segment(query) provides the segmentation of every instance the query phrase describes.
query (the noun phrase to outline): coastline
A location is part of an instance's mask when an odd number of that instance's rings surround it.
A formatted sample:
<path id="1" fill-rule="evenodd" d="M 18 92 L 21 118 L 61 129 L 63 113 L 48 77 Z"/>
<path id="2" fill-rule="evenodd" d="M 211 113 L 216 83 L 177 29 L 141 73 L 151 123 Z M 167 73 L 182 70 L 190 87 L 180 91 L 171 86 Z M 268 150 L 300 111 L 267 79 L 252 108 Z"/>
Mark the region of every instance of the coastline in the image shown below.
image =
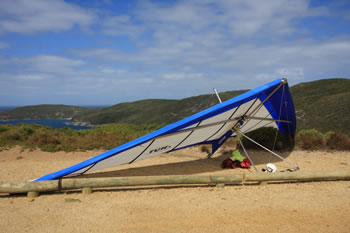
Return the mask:
<path id="1" fill-rule="evenodd" d="M 65 123 L 66 125 L 81 126 L 88 127 L 94 129 L 92 128 L 97 128 L 101 126 L 102 125 L 95 125 L 88 122 L 73 121 L 70 121 Z"/>
<path id="2" fill-rule="evenodd" d="M 101 125 L 94 125 L 87 122 L 72 121 L 71 122 L 72 118 L 57 118 L 55 119 L 16 119 L 6 120 L 0 119 L 0 124 L 7 124 L 16 125 L 20 123 L 27 124 L 38 124 L 51 127 L 54 128 L 61 128 L 68 127 L 74 129 L 90 129 L 97 128 Z"/>

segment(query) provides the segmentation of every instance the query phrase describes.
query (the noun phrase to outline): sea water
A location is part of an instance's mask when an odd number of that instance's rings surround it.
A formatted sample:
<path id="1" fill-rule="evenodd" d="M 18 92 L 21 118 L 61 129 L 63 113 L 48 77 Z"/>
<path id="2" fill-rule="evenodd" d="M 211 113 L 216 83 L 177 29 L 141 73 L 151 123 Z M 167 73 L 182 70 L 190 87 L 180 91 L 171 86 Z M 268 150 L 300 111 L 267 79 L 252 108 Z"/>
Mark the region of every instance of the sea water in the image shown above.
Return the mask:
<path id="1" fill-rule="evenodd" d="M 42 119 L 40 120 L 14 120 L 4 121 L 0 121 L 0 124 L 7 124 L 16 125 L 20 123 L 27 124 L 38 124 L 46 126 L 48 126 L 54 129 L 58 128 L 62 128 L 67 127 L 76 130 L 89 129 L 89 127 L 88 126 L 70 125 L 68 122 L 70 121 L 66 119 Z"/>
<path id="2" fill-rule="evenodd" d="M 69 124 L 69 120 L 65 119 L 43 119 L 39 120 L 18 120 L 0 121 L 0 124 L 8 124 L 15 125 L 20 123 L 27 124 L 38 124 L 51 127 L 54 129 L 67 127 L 76 130 L 89 129 L 91 128 L 87 126 L 73 125 Z M 103 108 L 111 106 L 109 105 L 87 105 L 81 107 L 92 108 Z M 0 111 L 5 111 L 17 108 L 19 106 L 0 106 Z"/>

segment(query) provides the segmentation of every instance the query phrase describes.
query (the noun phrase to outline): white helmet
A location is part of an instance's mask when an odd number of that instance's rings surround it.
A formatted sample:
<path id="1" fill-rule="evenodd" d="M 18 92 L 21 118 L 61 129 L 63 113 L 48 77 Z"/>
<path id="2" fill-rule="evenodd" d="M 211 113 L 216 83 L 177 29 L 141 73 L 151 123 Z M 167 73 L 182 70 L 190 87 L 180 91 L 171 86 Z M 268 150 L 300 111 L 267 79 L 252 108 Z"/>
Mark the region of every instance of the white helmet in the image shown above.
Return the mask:
<path id="1" fill-rule="evenodd" d="M 270 163 L 266 164 L 267 170 L 266 168 L 265 172 L 277 172 L 277 168 L 273 163 Z"/>

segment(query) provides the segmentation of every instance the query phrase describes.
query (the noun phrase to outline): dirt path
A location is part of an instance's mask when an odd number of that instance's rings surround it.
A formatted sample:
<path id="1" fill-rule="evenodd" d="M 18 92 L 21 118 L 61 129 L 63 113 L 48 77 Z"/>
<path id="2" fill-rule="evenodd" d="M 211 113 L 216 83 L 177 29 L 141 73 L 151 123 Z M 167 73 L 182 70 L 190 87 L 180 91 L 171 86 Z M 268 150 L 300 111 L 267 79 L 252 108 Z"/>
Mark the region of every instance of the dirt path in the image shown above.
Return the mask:
<path id="1" fill-rule="evenodd" d="M 336 182 L 319 182 L 259 185 L 229 186 L 222 188 L 203 186 L 128 188 L 97 191 L 90 195 L 84 195 L 78 192 L 71 192 L 60 194 L 45 194 L 32 200 L 24 196 L 0 195 L 0 232 L 145 232 L 350 232 L 350 181 L 338 181 Z M 211 160 L 205 159 L 206 155 L 197 148 L 190 148 L 185 150 L 155 157 L 130 165 L 125 165 L 90 175 L 95 177 L 152 175 L 201 174 L 232 174 L 250 171 L 238 169 L 224 170 L 220 168 L 220 163 L 228 154 L 224 148 Z M 38 151 L 26 151 L 21 153 L 19 147 L 6 151 L 0 152 L 0 182 L 19 182 L 33 179 L 77 163 L 101 152 L 95 151 L 72 153 L 49 153 Z M 350 169 L 350 153 L 342 152 L 333 153 L 296 151 L 289 155 L 288 159 L 297 164 L 304 170 L 321 170 Z M 260 152 L 250 152 L 260 170 L 268 160 L 273 162 L 282 170 L 285 164 L 274 160 L 267 154 Z"/>

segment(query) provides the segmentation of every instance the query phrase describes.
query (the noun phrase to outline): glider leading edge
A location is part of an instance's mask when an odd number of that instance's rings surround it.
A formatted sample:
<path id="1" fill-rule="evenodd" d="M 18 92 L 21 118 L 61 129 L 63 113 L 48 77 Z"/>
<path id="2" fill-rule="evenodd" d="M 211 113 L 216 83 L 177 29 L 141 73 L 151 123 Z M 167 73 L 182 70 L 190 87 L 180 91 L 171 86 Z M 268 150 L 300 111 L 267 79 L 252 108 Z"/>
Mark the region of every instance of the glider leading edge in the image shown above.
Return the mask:
<path id="1" fill-rule="evenodd" d="M 271 126 L 277 128 L 284 134 L 294 137 L 296 129 L 296 122 L 295 111 L 293 102 L 286 79 L 278 79 L 269 83 L 251 90 L 243 94 L 211 107 L 203 111 L 164 127 L 151 133 L 129 142 L 82 162 L 59 171 L 41 177 L 33 181 L 40 181 L 56 179 L 68 176 L 79 175 L 89 172 L 128 163 L 132 163 L 146 158 L 200 144 L 212 144 L 212 154 L 230 137 L 249 132 L 259 128 Z"/>

